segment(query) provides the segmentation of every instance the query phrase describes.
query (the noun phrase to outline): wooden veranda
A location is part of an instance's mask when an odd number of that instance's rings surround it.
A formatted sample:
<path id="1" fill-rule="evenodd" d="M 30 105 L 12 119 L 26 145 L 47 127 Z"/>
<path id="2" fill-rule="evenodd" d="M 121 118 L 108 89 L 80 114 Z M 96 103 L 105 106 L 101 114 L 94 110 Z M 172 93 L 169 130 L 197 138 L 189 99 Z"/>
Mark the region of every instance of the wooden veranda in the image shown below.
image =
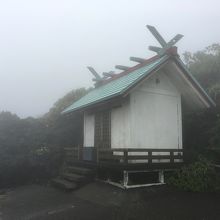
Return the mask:
<path id="1" fill-rule="evenodd" d="M 88 160 L 84 159 L 83 152 L 84 149 L 80 146 L 79 147 L 65 148 L 66 160 L 71 163 L 82 163 L 80 164 L 86 163 L 86 164 L 90 163 L 98 167 L 108 168 L 126 169 L 145 168 L 143 169 L 152 168 L 159 168 L 163 169 L 170 168 L 176 168 L 183 164 L 183 149 L 154 149 L 132 148 L 118 148 L 110 149 L 102 148 L 96 149 L 98 148 L 93 147 L 93 156 L 92 160 Z"/>

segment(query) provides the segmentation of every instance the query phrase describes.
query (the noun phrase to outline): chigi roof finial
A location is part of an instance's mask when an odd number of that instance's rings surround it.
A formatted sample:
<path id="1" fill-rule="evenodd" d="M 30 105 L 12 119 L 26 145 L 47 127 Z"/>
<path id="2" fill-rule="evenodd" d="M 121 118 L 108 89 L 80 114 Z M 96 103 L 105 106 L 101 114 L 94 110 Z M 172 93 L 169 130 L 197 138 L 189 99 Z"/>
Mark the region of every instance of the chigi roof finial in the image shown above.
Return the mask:
<path id="1" fill-rule="evenodd" d="M 91 73 L 92 73 L 95 78 L 93 78 L 93 81 L 98 82 L 102 81 L 102 80 L 101 76 L 97 73 L 93 67 L 89 66 L 86 68 L 88 68 Z"/>
<path id="2" fill-rule="evenodd" d="M 90 72 L 92 73 L 95 78 L 91 79 L 95 82 L 95 85 L 96 87 L 102 85 L 102 84 L 105 80 L 115 76 L 116 75 L 114 71 L 105 72 L 104 71 L 102 76 L 99 74 L 98 73 L 93 67 L 89 66 L 87 67 Z"/>
<path id="3" fill-rule="evenodd" d="M 156 52 L 159 56 L 162 56 L 171 48 L 184 36 L 180 34 L 178 34 L 174 37 L 167 43 L 164 39 L 156 29 L 154 26 L 147 25 L 146 27 L 147 27 L 154 37 L 155 37 L 162 47 L 150 46 L 149 45 L 149 50 Z"/>

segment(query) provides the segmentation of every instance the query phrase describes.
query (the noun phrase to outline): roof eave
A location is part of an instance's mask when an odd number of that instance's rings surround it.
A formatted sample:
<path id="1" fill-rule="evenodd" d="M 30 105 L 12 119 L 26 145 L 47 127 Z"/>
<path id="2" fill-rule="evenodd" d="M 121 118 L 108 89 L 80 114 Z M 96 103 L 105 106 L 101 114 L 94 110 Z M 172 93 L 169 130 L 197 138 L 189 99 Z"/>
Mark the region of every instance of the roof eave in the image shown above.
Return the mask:
<path id="1" fill-rule="evenodd" d="M 175 57 L 173 58 L 176 64 L 186 73 L 194 87 L 196 87 L 196 88 L 202 96 L 210 106 L 211 107 L 216 107 L 216 105 L 214 101 L 212 99 L 207 93 L 201 86 L 199 83 L 190 72 L 186 66 L 179 57 Z"/>
<path id="2" fill-rule="evenodd" d="M 87 109 L 91 107 L 95 107 L 94 106 L 105 101 L 107 101 L 117 97 L 121 97 L 119 96 L 122 94 L 118 93 L 116 94 L 115 94 L 111 96 L 107 97 L 97 101 L 84 105 L 77 108 L 77 107 L 73 109 L 71 109 L 67 111 L 62 111 L 61 113 L 62 115 L 75 112 L 80 111 L 86 110 Z"/>

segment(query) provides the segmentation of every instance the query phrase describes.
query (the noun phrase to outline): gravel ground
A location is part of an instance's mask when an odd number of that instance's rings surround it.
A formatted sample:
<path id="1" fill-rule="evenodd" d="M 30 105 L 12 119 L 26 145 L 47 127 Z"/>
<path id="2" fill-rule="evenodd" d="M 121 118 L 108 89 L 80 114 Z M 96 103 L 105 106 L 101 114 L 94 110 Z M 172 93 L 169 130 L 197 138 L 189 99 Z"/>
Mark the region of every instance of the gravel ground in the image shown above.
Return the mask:
<path id="1" fill-rule="evenodd" d="M 132 220 L 136 219 L 141 220 L 177 220 L 220 220 L 220 193 L 190 193 L 177 191 L 166 186 L 151 187 L 139 189 L 128 190 L 124 190 L 102 183 L 96 182 L 87 185 L 80 189 L 73 192 L 64 192 L 48 186 L 36 185 L 31 185 L 19 187 L 15 189 L 2 190 L 0 193 L 0 220 L 59 220 L 71 219 L 78 220 Z"/>

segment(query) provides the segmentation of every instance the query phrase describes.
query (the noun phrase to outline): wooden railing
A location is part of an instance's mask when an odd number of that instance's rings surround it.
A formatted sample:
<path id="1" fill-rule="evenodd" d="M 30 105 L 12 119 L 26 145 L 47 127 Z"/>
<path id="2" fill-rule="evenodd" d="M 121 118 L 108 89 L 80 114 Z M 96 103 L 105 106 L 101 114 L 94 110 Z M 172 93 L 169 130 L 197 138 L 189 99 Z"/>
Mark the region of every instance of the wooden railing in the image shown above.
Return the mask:
<path id="1" fill-rule="evenodd" d="M 169 164 L 179 163 L 183 162 L 183 150 L 181 149 L 147 149 L 133 148 L 121 149 L 118 148 L 114 149 L 99 149 L 98 152 L 98 162 L 101 163 L 114 163 L 126 165 L 129 164 L 146 164 L 171 163 Z"/>
<path id="2" fill-rule="evenodd" d="M 98 149 L 97 155 L 97 159 L 93 160 L 93 162 L 97 162 L 96 161 L 100 164 L 104 163 L 107 164 L 123 165 L 146 164 L 150 165 L 153 164 L 178 164 L 183 162 L 183 150 L 181 149 L 158 149 L 128 148 L 124 149 L 120 148 L 109 149 L 103 148 L 102 149 Z M 76 161 L 83 160 L 83 155 L 82 147 L 73 147 L 69 148 L 65 148 L 65 160 L 71 162 Z"/>
<path id="3" fill-rule="evenodd" d="M 68 161 L 75 161 L 80 159 L 80 154 L 79 147 L 70 147 L 68 148 L 64 148 L 65 154 L 65 160 Z"/>

